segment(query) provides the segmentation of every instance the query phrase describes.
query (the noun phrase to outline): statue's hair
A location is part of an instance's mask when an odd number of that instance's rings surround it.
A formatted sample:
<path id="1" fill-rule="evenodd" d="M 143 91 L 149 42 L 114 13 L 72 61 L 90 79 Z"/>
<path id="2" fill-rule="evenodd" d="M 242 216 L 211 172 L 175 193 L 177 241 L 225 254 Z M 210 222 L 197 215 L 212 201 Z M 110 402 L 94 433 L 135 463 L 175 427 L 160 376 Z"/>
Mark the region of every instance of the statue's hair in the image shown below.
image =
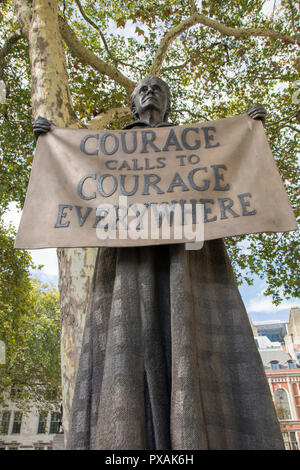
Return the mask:
<path id="1" fill-rule="evenodd" d="M 135 98 L 137 93 L 137 90 L 141 85 L 144 81 L 147 81 L 153 78 L 155 78 L 163 88 L 166 94 L 167 98 L 167 106 L 165 114 L 163 118 L 163 122 L 167 122 L 169 114 L 170 114 L 171 106 L 171 94 L 170 89 L 168 85 L 165 81 L 158 77 L 154 76 L 149 76 L 139 81 L 136 86 L 131 96 L 130 101 L 130 107 L 133 115 L 135 119 L 139 119 L 139 116 L 136 110 L 135 102 Z"/>

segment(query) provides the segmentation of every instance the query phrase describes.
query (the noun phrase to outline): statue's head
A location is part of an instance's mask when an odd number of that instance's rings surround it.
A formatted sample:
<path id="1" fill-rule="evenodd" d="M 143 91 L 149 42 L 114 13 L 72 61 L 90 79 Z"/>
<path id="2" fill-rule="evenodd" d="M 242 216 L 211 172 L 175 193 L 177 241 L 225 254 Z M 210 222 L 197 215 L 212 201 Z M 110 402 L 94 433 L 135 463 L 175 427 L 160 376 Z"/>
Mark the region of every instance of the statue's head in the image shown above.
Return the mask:
<path id="1" fill-rule="evenodd" d="M 168 116 L 170 112 L 171 100 L 171 96 L 169 86 L 163 80 L 158 77 L 148 77 L 138 82 L 131 96 L 130 105 L 133 115 L 135 119 L 140 119 L 143 111 L 153 108 L 162 113 L 162 121 L 165 122 L 168 120 Z"/>

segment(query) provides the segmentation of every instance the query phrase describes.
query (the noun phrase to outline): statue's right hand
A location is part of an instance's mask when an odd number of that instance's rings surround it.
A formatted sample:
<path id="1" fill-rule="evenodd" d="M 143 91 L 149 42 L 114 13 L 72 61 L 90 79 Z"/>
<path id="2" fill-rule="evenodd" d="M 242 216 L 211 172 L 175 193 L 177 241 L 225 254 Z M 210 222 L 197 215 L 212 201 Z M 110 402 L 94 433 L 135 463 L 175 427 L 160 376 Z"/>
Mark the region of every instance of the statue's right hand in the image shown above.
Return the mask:
<path id="1" fill-rule="evenodd" d="M 54 123 L 40 116 L 38 116 L 38 117 L 33 123 L 33 129 L 35 140 L 37 141 L 39 136 L 46 133 L 50 131 L 52 125 L 56 126 L 55 125 Z"/>

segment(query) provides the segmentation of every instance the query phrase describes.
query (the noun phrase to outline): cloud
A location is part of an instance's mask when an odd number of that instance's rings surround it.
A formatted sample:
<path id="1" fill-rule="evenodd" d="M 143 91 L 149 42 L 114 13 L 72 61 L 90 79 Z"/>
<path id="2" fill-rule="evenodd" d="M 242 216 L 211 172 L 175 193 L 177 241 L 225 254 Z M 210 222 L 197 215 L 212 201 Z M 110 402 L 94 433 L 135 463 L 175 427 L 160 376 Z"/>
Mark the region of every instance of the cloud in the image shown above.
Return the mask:
<path id="1" fill-rule="evenodd" d="M 56 250 L 55 248 L 51 249 L 31 250 L 29 252 L 35 265 L 43 265 L 42 271 L 44 274 L 48 274 L 50 277 L 59 275 L 58 274 L 58 264 Z"/>
<path id="2" fill-rule="evenodd" d="M 255 297 L 249 300 L 247 307 L 247 311 L 250 313 L 256 312 L 260 312 L 273 314 L 279 311 L 288 310 L 292 307 L 296 307 L 300 306 L 300 300 L 286 300 L 281 303 L 277 306 L 272 303 L 271 297 L 267 297 L 263 295 L 264 290 Z"/>

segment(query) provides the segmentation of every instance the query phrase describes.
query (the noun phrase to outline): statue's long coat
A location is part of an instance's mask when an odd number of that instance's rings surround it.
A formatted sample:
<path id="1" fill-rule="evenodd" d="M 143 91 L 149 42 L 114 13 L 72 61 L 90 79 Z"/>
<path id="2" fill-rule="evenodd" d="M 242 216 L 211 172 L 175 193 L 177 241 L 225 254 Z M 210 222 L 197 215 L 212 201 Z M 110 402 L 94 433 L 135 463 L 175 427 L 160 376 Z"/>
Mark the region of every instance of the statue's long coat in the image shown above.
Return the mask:
<path id="1" fill-rule="evenodd" d="M 245 308 L 241 299 L 228 257 L 222 240 L 206 241 L 201 251 L 186 251 L 184 244 L 133 248 L 100 248 L 98 252 L 71 414 L 68 449 L 111 449 L 116 450 L 139 449 L 193 449 L 283 449 L 282 439 L 269 388 Z"/>

